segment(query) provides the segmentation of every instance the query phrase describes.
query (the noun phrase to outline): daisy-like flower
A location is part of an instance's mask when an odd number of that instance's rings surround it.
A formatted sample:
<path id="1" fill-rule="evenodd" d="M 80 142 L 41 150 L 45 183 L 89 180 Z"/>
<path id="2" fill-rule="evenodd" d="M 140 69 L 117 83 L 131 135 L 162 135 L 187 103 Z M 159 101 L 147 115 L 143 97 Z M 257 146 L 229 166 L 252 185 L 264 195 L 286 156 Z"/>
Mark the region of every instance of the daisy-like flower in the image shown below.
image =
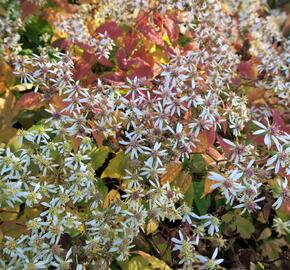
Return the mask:
<path id="1" fill-rule="evenodd" d="M 65 159 L 65 166 L 73 168 L 75 171 L 78 168 L 82 167 L 86 161 L 90 160 L 90 157 L 87 155 L 82 155 L 84 154 L 77 152 L 79 153 L 71 153 L 71 156 Z"/>
<path id="2" fill-rule="evenodd" d="M 230 155 L 230 161 L 233 161 L 234 163 L 243 162 L 245 159 L 245 155 L 250 153 L 249 148 L 251 147 L 242 144 L 236 143 L 236 144 L 231 141 L 227 139 L 223 139 L 224 142 L 229 145 L 229 150 L 231 154 Z"/>
<path id="3" fill-rule="evenodd" d="M 237 209 L 238 208 L 244 208 L 241 213 L 241 215 L 245 213 L 247 211 L 249 213 L 251 213 L 261 209 L 261 208 L 257 203 L 265 199 L 265 197 L 263 197 L 256 199 L 250 197 L 246 197 L 242 199 L 245 201 L 241 203 L 233 207 L 233 208 Z"/>
<path id="4" fill-rule="evenodd" d="M 26 202 L 24 203 L 30 207 L 34 207 L 32 206 L 39 203 L 39 202 L 42 198 L 42 196 L 40 192 L 39 191 L 40 187 L 40 183 L 39 182 L 36 184 L 33 183 L 34 187 L 34 190 L 29 192 L 26 197 Z"/>
<path id="5" fill-rule="evenodd" d="M 145 161 L 145 166 L 140 170 L 143 171 L 139 174 L 142 176 L 144 176 L 148 179 L 149 178 L 158 179 L 158 176 L 164 173 L 165 172 L 165 168 L 158 166 L 159 164 L 157 163 L 153 164 L 153 160 L 147 160 L 149 161 Z"/>
<path id="6" fill-rule="evenodd" d="M 208 178 L 212 180 L 219 182 L 215 184 L 210 187 L 214 189 L 218 187 L 222 188 L 222 193 L 225 197 L 228 200 L 225 202 L 232 204 L 234 199 L 237 195 L 237 194 L 243 190 L 243 186 L 239 183 L 238 184 L 237 180 L 240 179 L 243 174 L 243 173 L 238 170 L 234 170 L 229 176 L 225 177 L 219 174 L 214 172 L 210 172 L 210 174 Z"/>
<path id="7" fill-rule="evenodd" d="M 70 258 L 72 254 L 72 247 L 67 253 L 65 258 L 64 259 L 58 256 L 55 256 L 56 261 L 52 262 L 51 265 L 52 266 L 56 267 L 56 269 L 70 269 L 72 263 L 72 259 Z"/>
<path id="8" fill-rule="evenodd" d="M 188 206 L 188 205 L 184 203 L 183 205 L 178 208 L 178 210 L 180 214 L 182 217 L 182 222 L 186 222 L 190 224 L 192 224 L 192 218 L 197 219 L 201 218 L 190 210 L 192 209 Z"/>
<path id="9" fill-rule="evenodd" d="M 143 147 L 144 151 L 144 155 L 145 154 L 149 156 L 151 156 L 146 160 L 151 163 L 155 161 L 161 166 L 163 165 L 161 159 L 163 157 L 167 156 L 167 151 L 165 150 L 161 150 L 160 148 L 162 144 L 159 142 L 155 142 L 153 149 L 148 147 Z"/>
<path id="10" fill-rule="evenodd" d="M 219 264 L 220 265 L 224 260 L 225 259 L 216 259 L 216 258 L 218 254 L 218 248 L 216 248 L 211 258 L 210 259 L 204 256 L 200 255 L 196 255 L 196 257 L 200 262 L 202 265 L 202 266 L 198 268 L 201 270 L 212 270 L 220 268 Z"/>
<path id="11" fill-rule="evenodd" d="M 253 132 L 253 135 L 257 135 L 264 134 L 264 142 L 268 149 L 270 149 L 272 145 L 272 140 L 278 148 L 279 142 L 279 137 L 282 135 L 280 129 L 274 124 L 271 125 L 269 122 L 268 118 L 266 118 L 267 124 L 267 126 L 257 121 L 253 121 L 257 126 L 261 128 L 262 129 L 256 130 L 258 131 Z"/>
<path id="12" fill-rule="evenodd" d="M 203 225 L 200 225 L 192 224 L 190 225 L 194 227 L 193 234 L 194 237 L 195 235 L 195 241 L 197 244 L 198 246 L 200 238 L 204 236 L 205 234 L 205 229 Z"/>
<path id="13" fill-rule="evenodd" d="M 283 221 L 283 220 L 279 218 L 276 218 L 272 221 L 274 221 L 273 229 L 274 227 L 275 229 L 279 235 L 279 236 L 289 234 L 290 232 L 290 220 L 286 221 Z"/>
<path id="14" fill-rule="evenodd" d="M 141 144 L 144 140 L 145 139 L 142 139 L 141 135 L 135 133 L 135 134 L 131 136 L 130 133 L 126 132 L 125 134 L 129 141 L 120 141 L 119 143 L 126 146 L 127 150 L 126 148 L 125 154 L 131 153 L 130 154 L 130 159 L 134 159 L 134 158 L 138 159 L 139 153 L 143 153 L 144 152 L 143 147 Z"/>
<path id="15" fill-rule="evenodd" d="M 275 163 L 275 173 L 277 174 L 282 166 L 282 168 L 285 168 L 286 166 L 290 167 L 290 147 L 288 147 L 285 149 L 279 144 L 278 143 L 277 148 L 278 152 L 270 158 L 267 161 L 267 166 L 270 166 Z"/>
<path id="16" fill-rule="evenodd" d="M 194 259 L 194 249 L 195 251 L 194 245 L 198 244 L 195 241 L 191 240 L 187 237 L 185 238 L 180 230 L 178 231 L 179 237 L 179 239 L 176 238 L 172 238 L 171 240 L 174 244 L 172 251 L 179 251 L 180 253 L 181 261 L 180 259 L 179 264 L 183 264 L 190 265 L 193 263 Z"/>
<path id="17" fill-rule="evenodd" d="M 203 225 L 205 228 L 208 227 L 208 234 L 212 236 L 215 234 L 213 233 L 218 233 L 219 231 L 220 220 L 216 217 L 209 214 L 210 215 L 204 215 L 200 217 L 201 220 L 206 219 L 206 221 Z"/>
<path id="18" fill-rule="evenodd" d="M 278 181 L 278 184 L 279 186 L 277 194 L 275 194 L 276 200 L 272 206 L 276 209 L 280 208 L 284 200 L 286 200 L 290 201 L 290 191 L 288 185 L 288 181 L 286 177 L 283 182 L 280 178 Z"/>

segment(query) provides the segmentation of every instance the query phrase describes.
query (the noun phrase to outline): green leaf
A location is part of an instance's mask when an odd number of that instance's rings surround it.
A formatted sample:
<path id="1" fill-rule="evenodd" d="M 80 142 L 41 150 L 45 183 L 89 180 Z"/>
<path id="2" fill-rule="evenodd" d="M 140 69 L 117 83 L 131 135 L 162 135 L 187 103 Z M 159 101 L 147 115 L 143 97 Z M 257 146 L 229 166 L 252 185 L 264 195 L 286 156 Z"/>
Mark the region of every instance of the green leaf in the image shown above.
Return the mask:
<path id="1" fill-rule="evenodd" d="M 211 201 L 211 197 L 209 196 L 203 196 L 204 184 L 204 179 L 203 181 L 197 182 L 193 182 L 194 188 L 194 202 L 197 209 L 200 215 L 202 215 L 206 214 L 209 207 L 210 207 Z"/>
<path id="2" fill-rule="evenodd" d="M 103 165 L 110 152 L 110 148 L 106 146 L 103 146 L 99 148 L 94 148 L 92 151 L 91 155 L 92 165 L 93 169 L 97 170 L 99 168 Z"/>
<path id="3" fill-rule="evenodd" d="M 265 268 L 261 262 L 259 262 L 254 266 L 256 266 L 256 270 L 264 270 Z"/>
<path id="4" fill-rule="evenodd" d="M 38 16 L 34 16 L 26 23 L 24 31 L 21 34 L 21 43 L 23 44 L 22 48 L 25 49 L 30 49 L 34 52 L 38 52 L 38 46 L 45 46 L 44 42 L 41 38 L 41 36 L 45 33 L 52 35 L 52 29 L 49 23 Z"/>
<path id="5" fill-rule="evenodd" d="M 190 207 L 192 206 L 194 198 L 194 188 L 193 183 L 192 183 L 184 195 L 184 202 Z"/>
<path id="6" fill-rule="evenodd" d="M 193 173 L 199 174 L 203 174 L 204 173 L 206 168 L 204 160 L 201 154 L 192 154 L 190 158 L 189 165 L 189 167 Z"/>
<path id="7" fill-rule="evenodd" d="M 226 223 L 231 223 L 234 219 L 235 215 L 233 213 L 229 212 L 225 214 L 222 216 L 222 221 Z"/>
<path id="8" fill-rule="evenodd" d="M 247 219 L 242 217 L 238 215 L 236 218 L 236 222 L 237 230 L 243 238 L 248 239 L 249 239 L 254 232 L 255 231 L 255 227 L 253 226 L 252 222 Z"/>
<path id="9" fill-rule="evenodd" d="M 98 190 L 103 196 L 104 198 L 108 193 L 108 188 L 105 184 L 101 179 L 98 179 L 98 181 L 96 185 Z"/>
<path id="10" fill-rule="evenodd" d="M 116 157 L 112 159 L 107 167 L 103 173 L 102 172 L 101 178 L 115 178 L 119 179 L 123 177 L 125 174 L 125 169 L 129 168 L 129 158 L 122 150 L 117 153 Z"/>
<path id="11" fill-rule="evenodd" d="M 185 46 L 190 42 L 190 37 L 188 37 L 182 34 L 180 34 L 179 37 L 178 42 L 179 46 L 183 48 Z"/>

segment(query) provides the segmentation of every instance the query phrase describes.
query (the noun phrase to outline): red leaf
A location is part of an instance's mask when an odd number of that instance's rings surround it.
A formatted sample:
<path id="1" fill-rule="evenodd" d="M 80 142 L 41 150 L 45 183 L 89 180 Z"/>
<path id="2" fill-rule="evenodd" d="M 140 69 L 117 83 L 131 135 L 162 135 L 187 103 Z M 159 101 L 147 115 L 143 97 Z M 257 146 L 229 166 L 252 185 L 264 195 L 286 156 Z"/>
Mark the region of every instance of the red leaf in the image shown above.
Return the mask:
<path id="1" fill-rule="evenodd" d="M 132 73 L 131 72 L 129 76 L 128 76 L 130 79 L 134 79 L 135 77 L 140 78 L 152 78 L 153 76 L 153 71 L 151 67 L 147 65 L 144 65 L 134 69 Z"/>
<path id="2" fill-rule="evenodd" d="M 179 27 L 176 21 L 178 20 L 171 15 L 169 15 L 165 18 L 164 23 L 164 25 L 167 31 L 169 37 L 171 41 L 176 41 L 179 37 Z"/>
<path id="3" fill-rule="evenodd" d="M 22 1 L 21 2 L 21 15 L 22 19 L 23 19 L 28 16 L 32 14 L 34 14 L 39 10 L 39 6 L 38 6 L 34 4 L 30 1 L 26 0 Z"/>
<path id="4" fill-rule="evenodd" d="M 161 28 L 163 27 L 163 19 L 162 15 L 158 12 L 159 13 L 155 13 L 153 16 L 153 20 L 155 24 Z"/>
<path id="5" fill-rule="evenodd" d="M 84 77 L 86 77 L 90 72 L 91 74 L 91 65 L 87 63 L 83 64 L 81 64 L 76 67 L 76 72 L 74 74 L 74 78 L 75 80 L 79 80 L 83 78 Z"/>
<path id="6" fill-rule="evenodd" d="M 209 131 L 205 131 L 206 136 L 208 143 L 209 146 L 212 146 L 214 143 L 216 139 L 215 129 L 213 126 Z"/>
<path id="7" fill-rule="evenodd" d="M 111 61 L 107 59 L 103 56 L 98 58 L 97 57 L 97 62 L 103 65 L 108 67 L 112 67 L 114 66 Z"/>
<path id="8" fill-rule="evenodd" d="M 108 21 L 110 22 L 106 22 L 99 27 L 96 31 L 96 33 L 99 33 L 104 34 L 106 32 L 110 38 L 115 39 L 121 35 L 122 35 L 122 29 L 118 26 L 116 22 L 112 21 Z"/>
<path id="9" fill-rule="evenodd" d="M 127 35 L 125 41 L 124 40 L 125 44 L 125 49 L 128 56 L 131 54 L 136 47 L 138 42 L 138 37 L 137 32 L 133 32 L 133 33 Z"/>
<path id="10" fill-rule="evenodd" d="M 28 92 L 30 93 L 26 93 L 20 97 L 20 98 L 16 103 L 15 108 L 19 110 L 28 109 L 26 110 L 31 110 L 39 108 L 43 105 L 42 104 L 40 101 L 40 94 L 38 93 L 32 92 Z"/>
<path id="11" fill-rule="evenodd" d="M 272 110 L 272 115 L 274 124 L 278 126 L 282 131 L 287 131 L 287 128 L 285 124 L 283 119 L 277 110 L 273 109 L 275 110 Z"/>
<path id="12" fill-rule="evenodd" d="M 126 52 L 124 48 L 119 48 L 116 53 L 116 59 L 119 67 L 123 70 L 127 69 L 128 65 L 127 60 L 127 56 Z"/>
<path id="13" fill-rule="evenodd" d="M 136 58 L 133 58 L 127 61 L 127 65 L 130 67 L 132 67 L 136 68 L 142 66 L 150 66 L 149 63 L 148 63 L 139 57 L 134 57 Z"/>
<path id="14" fill-rule="evenodd" d="M 132 56 L 132 57 L 136 58 L 138 57 L 145 61 L 146 63 L 152 67 L 154 66 L 155 62 L 153 57 L 143 46 L 137 50 Z"/>
<path id="15" fill-rule="evenodd" d="M 124 82 L 125 78 L 124 72 L 120 71 L 121 72 L 110 72 L 103 75 L 102 78 L 105 82 L 113 84 L 122 84 Z"/>
<path id="16" fill-rule="evenodd" d="M 229 155 L 231 151 L 230 150 L 231 146 L 224 141 L 222 137 L 218 135 L 217 138 L 217 140 L 219 144 L 222 148 L 224 152 L 228 155 Z"/>
<path id="17" fill-rule="evenodd" d="M 240 72 L 241 76 L 247 79 L 256 79 L 258 75 L 257 67 L 255 63 L 254 63 L 250 60 L 246 61 L 241 61 L 239 65 L 238 66 L 238 71 Z"/>
<path id="18" fill-rule="evenodd" d="M 155 43 L 160 46 L 164 45 L 164 43 L 163 41 L 160 33 L 156 32 L 154 28 L 150 25 L 149 24 L 147 18 L 147 14 L 144 12 L 140 12 L 140 13 L 137 19 L 138 21 L 137 27 L 145 37 L 146 37 L 151 41 Z"/>

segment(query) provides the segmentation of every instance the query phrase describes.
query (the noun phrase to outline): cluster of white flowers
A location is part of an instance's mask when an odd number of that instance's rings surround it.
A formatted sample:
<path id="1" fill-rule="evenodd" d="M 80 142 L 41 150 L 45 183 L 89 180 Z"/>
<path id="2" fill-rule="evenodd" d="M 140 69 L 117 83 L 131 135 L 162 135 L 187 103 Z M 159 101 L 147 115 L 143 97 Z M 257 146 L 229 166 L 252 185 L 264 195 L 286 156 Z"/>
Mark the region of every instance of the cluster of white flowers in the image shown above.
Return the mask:
<path id="1" fill-rule="evenodd" d="M 250 214 L 261 209 L 260 203 L 263 199 L 261 187 L 268 173 L 276 174 L 282 169 L 286 176 L 290 174 L 290 136 L 280 123 L 269 124 L 269 118 L 275 113 L 250 110 L 246 98 L 238 91 L 233 94 L 230 84 L 236 73 L 240 59 L 232 44 L 237 38 L 238 27 L 246 27 L 249 31 L 258 33 L 251 42 L 263 43 L 270 52 L 256 45 L 257 57 L 264 56 L 260 71 L 266 70 L 269 77 L 264 79 L 282 100 L 289 98 L 289 82 L 285 82 L 289 60 L 288 43 L 275 31 L 275 38 L 283 41 L 283 52 L 278 54 L 273 47 L 269 36 L 263 35 L 275 21 L 271 15 L 264 17 L 256 16 L 261 4 L 259 0 L 245 8 L 235 5 L 225 10 L 220 1 L 210 0 L 206 1 L 161 1 L 158 10 L 164 11 L 175 8 L 184 12 L 183 31 L 195 31 L 191 41 L 194 46 L 188 50 L 172 52 L 168 63 L 161 65 L 159 75 L 149 82 L 136 77 L 116 86 L 106 85 L 99 79 L 95 87 L 85 88 L 81 82 L 73 79 L 74 60 L 72 56 L 53 49 L 40 50 L 40 55 L 16 55 L 14 64 L 15 74 L 20 77 L 22 83 L 31 83 L 42 99 L 50 116 L 28 130 L 18 130 L 19 146 L 13 150 L 8 146 L 0 150 L 0 208 L 24 205 L 25 209 L 40 208 L 40 213 L 23 224 L 28 232 L 17 238 L 5 236 L 3 252 L 0 265 L 4 269 L 46 269 L 50 266 L 60 269 L 70 269 L 71 265 L 78 265 L 76 270 L 81 270 L 85 264 L 96 269 L 108 269 L 114 259 L 122 261 L 128 259 L 136 237 L 145 232 L 149 222 L 182 222 L 179 238 L 172 237 L 173 251 L 178 251 L 180 269 L 194 269 L 195 265 L 202 269 L 218 269 L 224 259 L 217 259 L 218 247 L 214 250 L 211 258 L 204 257 L 196 250 L 201 242 L 218 240 L 221 248 L 224 243 L 220 231 L 221 218 L 212 214 L 198 215 L 183 201 L 184 194 L 176 187 L 160 180 L 171 162 L 186 161 L 199 146 L 201 135 L 219 132 L 229 127 L 228 133 L 233 140 L 221 138 L 221 147 L 226 148 L 227 162 L 221 163 L 219 169 L 225 173 L 209 172 L 209 179 L 216 181 L 212 188 L 218 188 L 228 204 Z M 70 42 L 85 44 L 95 49 L 94 54 L 108 58 L 115 43 L 107 34 L 99 34 L 96 39 L 88 31 L 85 17 L 76 14 L 69 17 L 62 17 L 55 26 Z M 107 192 L 109 184 L 96 176 L 93 159 L 94 153 L 97 149 L 95 141 L 97 137 L 114 152 L 120 149 L 128 160 L 125 176 Z M 263 168 L 257 161 L 264 152 L 244 140 L 243 131 L 251 122 L 261 129 L 253 131 L 253 135 L 264 136 L 265 150 L 274 150 Z M 123 21 L 130 8 L 147 8 L 151 5 L 150 1 L 130 1 L 130 5 L 114 1 L 101 1 L 108 10 L 105 14 L 115 10 L 112 15 Z M 273 207 L 279 208 L 285 200 L 290 200 L 290 193 L 287 179 L 282 181 L 280 175 L 274 195 L 276 199 Z M 277 219 L 275 225 L 276 231 L 289 230 L 289 224 Z M 233 21 L 235 11 L 241 17 L 240 25 Z M 66 235 L 72 242 L 72 248 L 65 248 Z M 261 123 L 260 115 L 267 115 L 266 124 Z M 75 243 L 74 236 L 80 236 Z M 8 23 L 0 25 L 4 29 Z M 276 86 L 280 79 L 282 85 Z"/>
<path id="2" fill-rule="evenodd" d="M 4 18 L 0 17 L 0 49 L 1 57 L 2 57 L 7 61 L 11 60 L 11 59 L 14 55 L 19 53 L 21 50 L 20 38 L 20 34 L 18 32 L 20 28 L 21 30 L 22 24 L 22 23 L 21 19 L 14 19 L 14 20 L 7 16 L 7 17 Z"/>
<path id="3" fill-rule="evenodd" d="M 87 25 L 85 20 L 81 14 L 74 14 L 69 17 L 61 17 L 55 24 L 56 29 L 70 41 L 77 44 L 81 44 L 89 46 L 93 49 L 93 53 L 95 53 L 98 57 L 102 57 L 109 58 L 110 53 L 115 45 L 113 40 L 106 33 L 102 34 L 103 33 L 98 33 L 97 39 L 95 33 L 90 33 L 86 25 Z"/>

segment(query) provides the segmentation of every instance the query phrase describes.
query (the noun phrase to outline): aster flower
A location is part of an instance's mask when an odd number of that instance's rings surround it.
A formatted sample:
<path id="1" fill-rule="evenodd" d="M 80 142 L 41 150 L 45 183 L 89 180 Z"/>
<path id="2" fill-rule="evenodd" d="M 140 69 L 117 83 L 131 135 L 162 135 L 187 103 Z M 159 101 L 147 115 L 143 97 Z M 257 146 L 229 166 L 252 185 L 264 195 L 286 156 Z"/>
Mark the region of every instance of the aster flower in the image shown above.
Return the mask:
<path id="1" fill-rule="evenodd" d="M 270 158 L 267 161 L 267 166 L 270 166 L 275 163 L 275 173 L 277 174 L 279 172 L 280 168 L 290 167 L 290 147 L 288 147 L 285 149 L 279 144 L 278 143 L 277 148 L 278 152 Z"/>
<path id="2" fill-rule="evenodd" d="M 210 259 L 204 256 L 200 255 L 196 255 L 196 257 L 200 262 L 202 265 L 202 266 L 198 268 L 201 270 L 212 270 L 220 268 L 219 264 L 220 265 L 224 260 L 225 259 L 216 259 L 216 258 L 218 254 L 218 248 L 216 248 L 211 258 Z"/>
<path id="3" fill-rule="evenodd" d="M 137 134 L 131 135 L 130 133 L 126 132 L 126 138 L 130 139 L 128 140 L 130 141 L 120 141 L 119 143 L 126 146 L 125 154 L 131 153 L 130 154 L 130 159 L 138 158 L 139 154 L 144 152 L 142 144 L 141 143 L 145 140 L 140 136 L 142 135 Z"/>
<path id="4" fill-rule="evenodd" d="M 213 233 L 218 233 L 219 231 L 220 220 L 216 217 L 209 214 L 210 215 L 206 215 L 200 216 L 200 219 L 203 220 L 205 219 L 206 221 L 203 225 L 206 229 L 208 226 L 208 234 L 212 236 L 215 234 Z"/>
<path id="5" fill-rule="evenodd" d="M 283 221 L 283 220 L 279 218 L 276 218 L 272 221 L 274 221 L 273 227 L 277 232 L 280 235 L 278 236 L 289 234 L 290 232 L 290 223 L 289 219 L 288 221 Z"/>
<path id="6" fill-rule="evenodd" d="M 193 212 L 192 212 L 190 207 L 184 203 L 183 205 L 178 208 L 178 210 L 180 214 L 182 217 L 182 222 L 186 222 L 185 221 L 189 224 L 192 224 L 192 218 L 197 219 L 201 218 L 196 214 Z"/>
<path id="7" fill-rule="evenodd" d="M 267 126 L 257 121 L 253 121 L 260 129 L 254 132 L 253 135 L 257 135 L 264 134 L 264 142 L 268 149 L 270 149 L 272 145 L 272 141 L 274 142 L 276 146 L 280 145 L 279 141 L 281 134 L 282 136 L 280 129 L 274 124 L 271 125 L 269 122 L 268 118 L 266 118 L 267 124 Z"/>
<path id="8" fill-rule="evenodd" d="M 196 245 L 196 242 L 192 240 L 191 240 L 187 237 L 185 238 L 180 230 L 178 231 L 179 237 L 179 239 L 174 237 L 171 240 L 174 244 L 172 251 L 179 251 L 181 260 L 180 259 L 179 264 L 190 265 L 194 262 L 194 252 L 195 250 L 194 245 Z"/>
<path id="9" fill-rule="evenodd" d="M 276 209 L 280 208 L 283 202 L 283 201 L 287 200 L 290 201 L 290 191 L 288 185 L 288 181 L 286 177 L 283 182 L 280 178 L 278 181 L 278 191 L 275 195 L 276 200 L 272 206 Z"/>
<path id="10" fill-rule="evenodd" d="M 237 180 L 240 179 L 243 174 L 243 173 L 238 170 L 233 170 L 229 176 L 225 177 L 219 174 L 214 172 L 210 172 L 210 175 L 207 177 L 210 179 L 219 182 L 217 183 L 212 185 L 211 188 L 215 189 L 215 188 L 219 187 L 222 189 L 222 193 L 225 197 L 227 199 L 227 203 L 228 203 L 232 204 L 237 194 L 243 190 L 243 186 L 239 183 L 238 184 Z"/>
<path id="11" fill-rule="evenodd" d="M 148 147 L 143 146 L 144 152 L 144 154 L 150 156 L 147 160 L 150 163 L 154 163 L 155 160 L 161 167 L 163 165 L 161 159 L 162 157 L 166 157 L 168 154 L 167 155 L 167 150 L 162 150 L 160 149 L 162 144 L 159 142 L 155 142 L 153 149 Z"/>
<path id="12" fill-rule="evenodd" d="M 264 197 L 263 197 L 256 199 L 248 197 L 246 197 L 240 200 L 243 201 L 243 202 L 233 207 L 233 208 L 237 209 L 238 208 L 243 208 L 241 215 L 245 213 L 246 211 L 250 213 L 254 212 L 261 209 L 261 208 L 257 203 L 264 200 L 266 198 Z"/>

